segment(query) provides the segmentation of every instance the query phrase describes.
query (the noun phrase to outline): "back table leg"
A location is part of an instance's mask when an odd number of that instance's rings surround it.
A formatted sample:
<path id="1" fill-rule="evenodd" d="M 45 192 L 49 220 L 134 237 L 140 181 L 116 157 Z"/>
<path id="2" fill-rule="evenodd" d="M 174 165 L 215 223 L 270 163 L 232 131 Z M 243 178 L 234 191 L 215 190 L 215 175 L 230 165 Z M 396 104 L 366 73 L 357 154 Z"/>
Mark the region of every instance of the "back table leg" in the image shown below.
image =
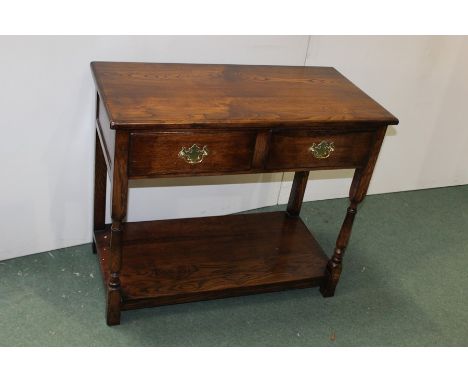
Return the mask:
<path id="1" fill-rule="evenodd" d="M 369 159 L 363 168 L 356 169 L 353 179 L 349 195 L 350 203 L 336 243 L 334 254 L 327 264 L 327 273 L 326 278 L 320 289 L 321 292 L 324 297 L 330 297 L 334 295 L 337 284 L 339 280 L 342 269 L 342 262 L 344 253 L 350 238 L 354 218 L 357 212 L 357 206 L 363 200 L 366 195 L 370 181 L 386 130 L 386 125 L 377 130 L 373 146 L 369 155 Z"/>
<path id="2" fill-rule="evenodd" d="M 302 171 L 300 172 L 295 172 L 295 174 L 291 191 L 287 207 L 287 212 L 289 216 L 293 216 L 295 217 L 299 216 L 302 205 L 304 195 L 307 184 L 309 173 L 308 171 Z"/>
<path id="3" fill-rule="evenodd" d="M 107 168 L 97 129 L 96 131 L 95 154 L 95 163 L 94 186 L 94 207 L 93 232 L 97 230 L 103 230 L 105 226 L 106 191 L 106 182 Z M 94 253 L 96 253 L 96 247 L 93 236 L 92 248 Z"/>

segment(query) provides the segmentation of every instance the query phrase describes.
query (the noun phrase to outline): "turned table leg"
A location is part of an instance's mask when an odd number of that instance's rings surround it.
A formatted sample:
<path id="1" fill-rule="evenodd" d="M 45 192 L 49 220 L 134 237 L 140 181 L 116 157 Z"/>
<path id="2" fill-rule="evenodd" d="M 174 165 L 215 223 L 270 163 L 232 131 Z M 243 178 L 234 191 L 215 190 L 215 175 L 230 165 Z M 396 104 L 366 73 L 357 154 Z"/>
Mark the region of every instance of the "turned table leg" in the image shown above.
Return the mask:
<path id="1" fill-rule="evenodd" d="M 122 227 L 122 222 L 113 219 L 111 230 L 110 259 L 109 269 L 110 273 L 107 288 L 106 313 L 107 325 L 116 325 L 120 324 L 121 287 L 120 280 L 121 256 L 122 258 L 121 249 Z"/>
<path id="2" fill-rule="evenodd" d="M 349 195 L 350 203 L 345 218 L 338 236 L 335 249 L 332 257 L 327 264 L 326 274 L 326 278 L 320 288 L 321 294 L 325 297 L 329 297 L 333 296 L 341 274 L 343 257 L 350 238 L 352 228 L 358 205 L 363 200 L 366 195 L 369 184 L 386 130 L 386 126 L 377 130 L 373 146 L 370 152 L 368 161 L 364 167 L 356 169 L 354 175 Z"/>
<path id="3" fill-rule="evenodd" d="M 128 144 L 128 133 L 124 132 L 116 132 L 114 168 L 112 186 L 112 200 L 111 204 L 112 208 L 111 214 L 112 218 L 110 245 L 109 279 L 107 287 L 107 304 L 106 308 L 107 314 L 107 325 L 116 325 L 120 324 L 121 297 L 120 271 L 122 260 L 122 248 L 123 222 L 126 216 L 127 208 L 128 183 L 127 168 Z"/>
<path id="4" fill-rule="evenodd" d="M 361 178 L 361 170 L 356 169 L 350 194 L 350 203 L 345 218 L 338 236 L 335 249 L 332 257 L 327 264 L 327 273 L 325 282 L 321 286 L 320 291 L 324 297 L 329 297 L 333 296 L 342 270 L 342 261 L 344 253 L 349 241 L 355 216 L 357 212 L 357 207 L 361 200 L 356 197 L 356 185 L 358 185 Z"/>

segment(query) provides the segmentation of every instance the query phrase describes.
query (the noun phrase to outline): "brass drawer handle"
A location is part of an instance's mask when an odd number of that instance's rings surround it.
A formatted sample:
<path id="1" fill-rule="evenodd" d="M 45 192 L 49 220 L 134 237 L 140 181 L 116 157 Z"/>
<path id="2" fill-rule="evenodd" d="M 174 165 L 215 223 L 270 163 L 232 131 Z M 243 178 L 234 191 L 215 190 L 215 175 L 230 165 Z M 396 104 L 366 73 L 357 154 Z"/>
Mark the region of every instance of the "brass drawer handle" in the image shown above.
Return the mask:
<path id="1" fill-rule="evenodd" d="M 312 153 L 315 158 L 320 159 L 325 159 L 329 157 L 333 151 L 334 151 L 335 147 L 333 142 L 323 141 L 322 140 L 319 144 L 313 143 L 311 147 L 309 149 Z"/>
<path id="2" fill-rule="evenodd" d="M 195 164 L 200 163 L 203 161 L 204 157 L 208 155 L 208 151 L 206 145 L 201 148 L 196 144 L 194 144 L 189 148 L 182 147 L 178 154 L 179 157 L 183 159 L 188 163 L 191 164 Z"/>

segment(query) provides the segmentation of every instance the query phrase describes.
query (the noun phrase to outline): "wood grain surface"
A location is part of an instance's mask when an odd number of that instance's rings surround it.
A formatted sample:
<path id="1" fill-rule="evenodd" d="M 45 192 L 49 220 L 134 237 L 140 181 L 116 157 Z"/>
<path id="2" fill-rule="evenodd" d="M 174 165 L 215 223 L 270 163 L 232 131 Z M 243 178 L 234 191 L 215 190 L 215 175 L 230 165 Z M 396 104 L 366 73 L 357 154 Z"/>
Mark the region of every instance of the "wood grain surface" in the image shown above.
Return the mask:
<path id="1" fill-rule="evenodd" d="M 240 127 L 311 126 L 325 122 L 330 126 L 336 124 L 352 126 L 356 123 L 379 126 L 399 123 L 395 117 L 342 75 L 336 69 L 329 67 L 275 66 L 182 64 L 103 62 L 92 62 L 91 66 L 97 87 L 106 109 L 113 129 L 160 127 L 168 128 L 197 127 Z"/>
<path id="2" fill-rule="evenodd" d="M 188 175 L 197 174 L 242 172 L 250 170 L 257 136 L 252 132 L 220 132 L 216 133 L 200 132 L 154 133 L 147 133 L 139 132 L 131 134 L 130 145 L 130 154 L 129 177 L 138 177 L 168 174 L 184 174 Z M 189 148 L 194 144 L 200 148 L 205 148 L 207 153 L 200 163 L 189 163 L 178 155 L 182 148 Z"/>
<path id="3" fill-rule="evenodd" d="M 387 126 L 399 123 L 396 118 L 333 68 L 317 67 L 127 63 L 93 62 L 91 66 L 97 88 L 96 117 L 97 138 L 94 219 L 94 241 L 107 291 L 107 324 L 119 325 L 121 310 L 320 285 L 323 297 L 333 296 L 341 273 L 343 256 L 349 241 L 357 206 L 365 197 Z M 139 178 L 285 171 L 296 171 L 286 212 L 281 212 L 132 223 L 125 223 L 129 179 Z M 299 217 L 310 169 L 356 168 L 349 196 L 350 202 L 332 257 L 328 259 Z M 111 226 L 104 226 L 105 172 L 111 175 Z"/>
<path id="4" fill-rule="evenodd" d="M 290 130 L 285 132 L 279 132 L 272 134 L 266 168 L 279 170 L 284 169 L 313 168 L 354 168 L 362 166 L 365 163 L 375 135 L 374 131 L 370 132 L 349 132 L 332 134 L 325 132 L 318 133 L 314 131 L 309 132 L 305 131 L 300 132 Z M 329 142 L 334 144 L 334 150 L 328 158 L 321 159 L 315 158 L 310 149 L 313 144 L 318 144 L 323 141 Z"/>
<path id="5" fill-rule="evenodd" d="M 122 252 L 122 263 L 120 278 L 123 302 L 122 309 L 193 301 L 210 298 L 218 298 L 230 295 L 256 293 L 317 285 L 324 279 L 327 257 L 300 218 L 288 217 L 284 211 L 258 214 L 246 214 L 212 217 L 131 223 L 124 223 L 121 240 Z M 104 279 L 109 277 L 110 232 L 109 228 L 102 231 L 96 231 L 95 236 Z"/>

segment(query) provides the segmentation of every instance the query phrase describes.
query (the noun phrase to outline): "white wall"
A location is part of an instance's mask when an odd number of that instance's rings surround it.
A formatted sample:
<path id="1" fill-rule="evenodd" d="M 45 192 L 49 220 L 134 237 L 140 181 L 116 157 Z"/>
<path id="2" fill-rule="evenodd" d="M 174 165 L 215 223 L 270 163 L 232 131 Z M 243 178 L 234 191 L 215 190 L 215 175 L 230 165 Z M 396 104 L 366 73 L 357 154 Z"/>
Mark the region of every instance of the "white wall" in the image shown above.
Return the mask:
<path id="1" fill-rule="evenodd" d="M 411 190 L 464 184 L 468 183 L 468 130 L 465 125 L 468 114 L 468 37 L 440 36 L 348 36 L 323 36 L 311 38 L 306 65 L 330 65 L 336 68 L 400 119 L 400 125 L 388 129 L 369 190 L 369 194 Z M 306 191 L 305 200 L 313 200 L 347 196 L 352 174 L 351 170 L 311 172 L 309 184 Z M 284 176 L 279 203 L 286 203 L 292 183 L 293 173 Z"/>
<path id="2" fill-rule="evenodd" d="M 301 65 L 321 65 L 334 66 L 400 118 L 400 125 L 388 132 L 369 192 L 379 193 L 468 183 L 467 158 L 468 131 L 463 124 L 468 96 L 468 37 L 371 37 L 243 36 L 145 36 L 9 37 L 0 37 L 0 128 L 3 136 L 0 142 L 0 207 L 2 212 L 0 250 L 0 260 L 91 241 L 93 153 L 94 128 L 93 123 L 94 92 L 88 63 L 93 60 Z M 132 182 L 129 204 L 129 220 L 143 220 L 187 216 L 225 214 L 285 202 L 289 191 L 291 175 L 267 174 Z M 307 190 L 306 200 L 344 196 L 347 192 L 351 171 L 311 173 L 311 178 L 316 180 Z"/>

